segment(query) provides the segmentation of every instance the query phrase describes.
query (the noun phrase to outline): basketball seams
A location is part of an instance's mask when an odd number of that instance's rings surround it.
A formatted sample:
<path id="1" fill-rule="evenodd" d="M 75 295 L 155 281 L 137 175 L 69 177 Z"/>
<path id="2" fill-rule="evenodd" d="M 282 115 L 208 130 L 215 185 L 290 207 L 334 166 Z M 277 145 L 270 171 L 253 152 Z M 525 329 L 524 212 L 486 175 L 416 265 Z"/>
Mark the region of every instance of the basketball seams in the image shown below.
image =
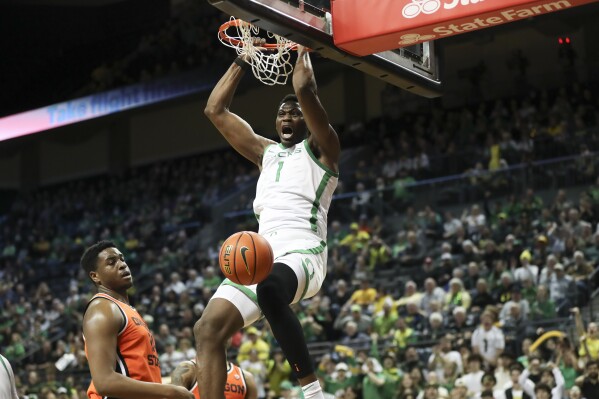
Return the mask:
<path id="1" fill-rule="evenodd" d="M 252 242 L 254 257 L 253 269 L 252 278 L 249 284 L 249 286 L 253 284 L 256 277 L 258 271 L 257 264 L 257 254 L 256 245 L 253 237 L 252 234 L 247 233 L 250 238 Z"/>
<path id="2" fill-rule="evenodd" d="M 241 231 L 232 235 L 224 241 L 219 252 L 219 262 L 222 273 L 230 280 L 242 286 L 247 286 L 254 285 L 262 281 L 269 275 L 272 270 L 274 259 L 274 252 L 268 240 L 258 233 L 251 231 Z M 236 252 L 233 256 L 228 258 L 227 267 L 222 267 L 225 263 L 223 256 L 230 256 L 230 250 Z M 247 251 L 254 250 L 253 263 L 247 256 Z M 241 259 L 237 263 L 237 252 L 239 250 Z M 243 280 L 240 276 L 238 267 L 242 268 Z M 242 265 L 237 264 L 244 260 Z M 244 277 L 247 271 L 248 278 Z M 234 271 L 230 271 L 231 267 Z"/>
<path id="3" fill-rule="evenodd" d="M 233 269 L 235 272 L 235 274 L 236 280 L 240 282 L 239 275 L 238 277 L 237 270 L 237 266 L 236 257 L 238 248 L 238 244 L 243 234 L 240 234 L 235 244 L 234 250 Z"/>

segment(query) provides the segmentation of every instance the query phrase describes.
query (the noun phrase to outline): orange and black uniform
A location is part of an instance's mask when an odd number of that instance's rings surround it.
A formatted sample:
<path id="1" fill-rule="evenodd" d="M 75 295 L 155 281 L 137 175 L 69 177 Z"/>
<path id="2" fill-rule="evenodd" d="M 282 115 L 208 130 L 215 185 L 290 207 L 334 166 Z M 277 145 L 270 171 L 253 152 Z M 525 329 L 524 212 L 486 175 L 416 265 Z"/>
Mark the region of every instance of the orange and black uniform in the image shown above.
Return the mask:
<path id="1" fill-rule="evenodd" d="M 227 378 L 224 391 L 226 399 L 245 399 L 247 392 L 247 386 L 244 374 L 241 368 L 231 363 L 228 363 L 227 374 Z M 196 399 L 201 399 L 197 382 L 196 380 L 190 390 L 193 393 Z"/>
<path id="2" fill-rule="evenodd" d="M 117 356 L 116 372 L 127 376 L 136 380 L 148 382 L 161 383 L 161 372 L 158 357 L 156 350 L 154 337 L 141 316 L 133 307 L 110 296 L 105 294 L 99 293 L 92 298 L 88 304 L 97 298 L 109 300 L 116 304 L 119 308 L 124 318 L 125 322 L 121 330 L 119 331 L 116 350 Z M 88 389 L 87 394 L 90 399 L 100 399 L 103 397 L 98 394 L 92 381 Z M 87 355 L 87 343 L 86 345 L 86 357 Z"/>

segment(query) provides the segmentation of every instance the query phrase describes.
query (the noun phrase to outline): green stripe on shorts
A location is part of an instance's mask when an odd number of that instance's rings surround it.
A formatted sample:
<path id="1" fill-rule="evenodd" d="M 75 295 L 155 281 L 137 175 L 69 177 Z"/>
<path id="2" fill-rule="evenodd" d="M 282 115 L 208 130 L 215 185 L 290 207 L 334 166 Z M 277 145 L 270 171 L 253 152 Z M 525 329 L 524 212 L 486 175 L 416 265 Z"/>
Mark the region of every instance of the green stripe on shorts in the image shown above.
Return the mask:
<path id="1" fill-rule="evenodd" d="M 286 252 L 286 254 L 294 253 L 307 254 L 311 254 L 315 255 L 319 254 L 323 252 L 327 245 L 325 241 L 321 241 L 319 246 L 313 248 L 293 250 Z"/>
<path id="2" fill-rule="evenodd" d="M 309 287 L 310 281 L 310 277 L 308 269 L 304 260 L 302 260 L 301 264 L 305 274 L 305 285 L 302 293 L 300 298 L 298 302 L 303 300 Z"/>
<path id="3" fill-rule="evenodd" d="M 239 290 L 243 293 L 257 305 L 258 305 L 257 295 L 251 290 L 245 286 L 240 284 L 238 284 L 228 279 L 226 279 L 220 284 L 223 285 L 228 285 L 238 289 Z"/>

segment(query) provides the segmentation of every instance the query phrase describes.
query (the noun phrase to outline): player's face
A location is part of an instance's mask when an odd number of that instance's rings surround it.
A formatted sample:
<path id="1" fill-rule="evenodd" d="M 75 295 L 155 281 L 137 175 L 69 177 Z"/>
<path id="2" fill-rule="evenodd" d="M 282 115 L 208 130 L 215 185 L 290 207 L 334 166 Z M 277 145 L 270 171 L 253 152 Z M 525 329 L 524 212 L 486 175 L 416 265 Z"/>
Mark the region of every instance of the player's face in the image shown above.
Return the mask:
<path id="1" fill-rule="evenodd" d="M 276 121 L 276 129 L 282 144 L 286 147 L 290 147 L 302 141 L 306 137 L 307 129 L 301 109 L 298 102 L 289 101 L 282 104 L 278 110 Z"/>
<path id="2" fill-rule="evenodd" d="M 133 279 L 129 268 L 122 253 L 116 248 L 107 248 L 98 254 L 97 267 L 95 274 L 91 276 L 96 282 L 108 288 L 116 291 L 130 288 L 133 284 Z"/>

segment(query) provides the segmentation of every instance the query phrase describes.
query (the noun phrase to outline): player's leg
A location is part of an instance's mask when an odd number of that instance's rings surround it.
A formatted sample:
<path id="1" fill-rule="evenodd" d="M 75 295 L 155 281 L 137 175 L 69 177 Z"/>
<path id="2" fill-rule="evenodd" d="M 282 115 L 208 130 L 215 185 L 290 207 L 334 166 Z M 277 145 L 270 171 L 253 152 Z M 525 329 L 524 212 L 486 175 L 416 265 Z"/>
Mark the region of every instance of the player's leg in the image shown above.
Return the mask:
<path id="1" fill-rule="evenodd" d="M 258 302 L 263 313 L 269 322 L 274 336 L 280 345 L 292 368 L 296 373 L 304 391 L 304 397 L 308 399 L 324 398 L 316 377 L 301 325 L 296 315 L 290 307 L 298 298 L 299 285 L 298 273 L 289 265 L 282 263 L 275 263 L 269 276 L 257 286 Z M 302 273 L 302 280 L 310 279 Z"/>
<path id="2" fill-rule="evenodd" d="M 202 398 L 219 399 L 224 399 L 224 389 L 226 381 L 226 348 L 227 342 L 232 335 L 246 325 L 251 324 L 262 316 L 256 302 L 248 297 L 256 294 L 248 288 L 244 287 L 237 288 L 229 285 L 221 285 L 207 305 L 200 319 L 194 326 L 194 332 L 196 344 L 198 371 L 197 379 Z M 243 290 L 248 294 L 243 294 Z"/>

